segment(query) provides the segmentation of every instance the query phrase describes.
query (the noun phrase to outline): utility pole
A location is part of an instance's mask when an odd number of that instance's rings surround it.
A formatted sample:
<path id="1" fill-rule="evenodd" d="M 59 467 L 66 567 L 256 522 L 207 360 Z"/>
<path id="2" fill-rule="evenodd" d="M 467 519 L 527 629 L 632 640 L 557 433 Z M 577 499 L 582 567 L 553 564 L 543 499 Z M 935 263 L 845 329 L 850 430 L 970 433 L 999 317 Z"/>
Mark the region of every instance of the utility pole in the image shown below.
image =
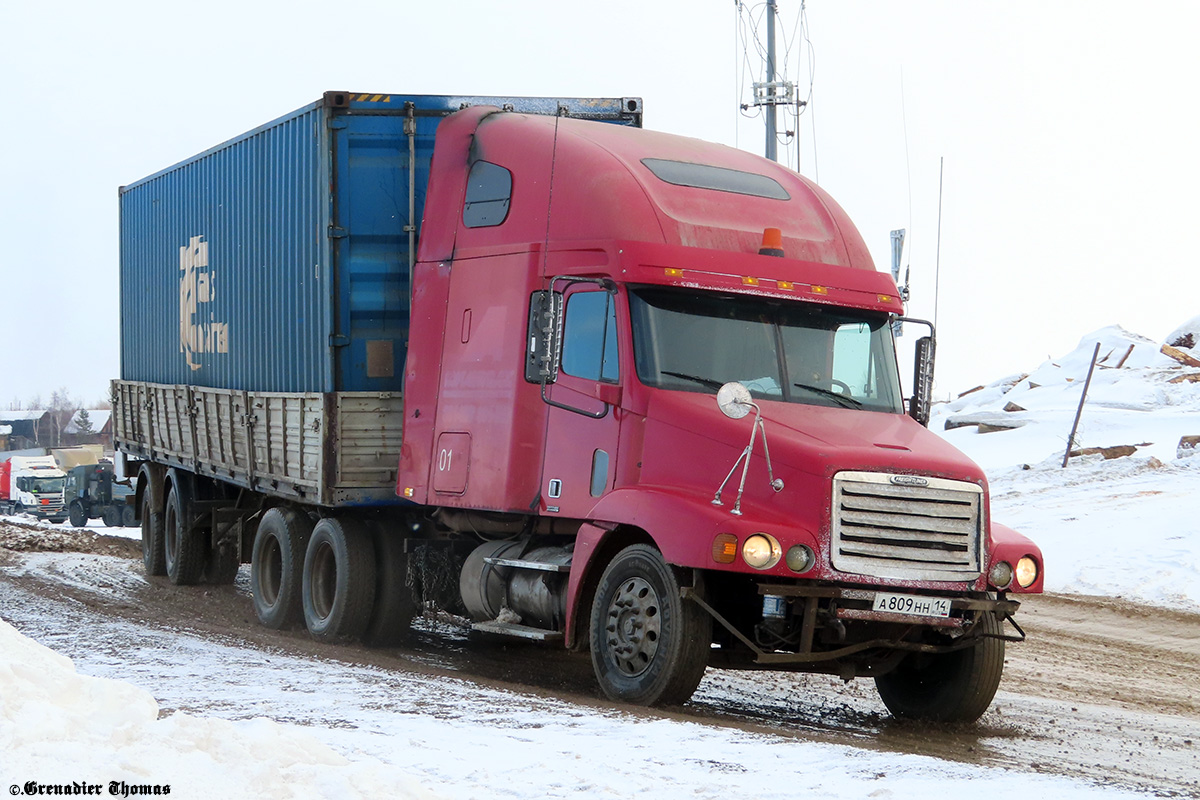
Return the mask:
<path id="1" fill-rule="evenodd" d="M 767 59 L 766 66 L 768 90 L 768 98 L 773 98 L 775 94 L 776 60 L 775 32 L 776 24 L 776 0 L 767 0 L 766 16 L 767 20 Z M 776 108 L 773 102 L 766 106 L 765 116 L 766 128 L 766 145 L 765 154 L 767 158 L 773 161 L 778 161 L 777 152 L 777 127 Z"/>
<path id="2" fill-rule="evenodd" d="M 766 81 L 753 83 L 754 97 L 753 107 L 765 107 L 764 116 L 766 126 L 765 137 L 765 155 L 768 159 L 778 162 L 777 105 L 795 105 L 795 84 L 790 81 L 777 81 L 776 58 L 776 0 L 767 0 L 766 7 L 767 41 Z"/>

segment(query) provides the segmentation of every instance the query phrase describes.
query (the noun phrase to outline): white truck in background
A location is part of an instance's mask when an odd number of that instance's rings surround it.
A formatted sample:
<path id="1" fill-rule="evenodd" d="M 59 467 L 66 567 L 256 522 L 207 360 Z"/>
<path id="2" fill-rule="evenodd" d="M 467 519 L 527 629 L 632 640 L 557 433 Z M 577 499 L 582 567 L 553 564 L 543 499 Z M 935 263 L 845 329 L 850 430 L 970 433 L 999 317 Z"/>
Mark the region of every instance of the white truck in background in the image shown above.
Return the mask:
<path id="1" fill-rule="evenodd" d="M 11 514 L 27 513 L 54 522 L 63 522 L 67 517 L 68 511 L 64 506 L 64 491 L 66 474 L 59 468 L 52 456 L 14 456 L 0 464 L 0 513 Z"/>

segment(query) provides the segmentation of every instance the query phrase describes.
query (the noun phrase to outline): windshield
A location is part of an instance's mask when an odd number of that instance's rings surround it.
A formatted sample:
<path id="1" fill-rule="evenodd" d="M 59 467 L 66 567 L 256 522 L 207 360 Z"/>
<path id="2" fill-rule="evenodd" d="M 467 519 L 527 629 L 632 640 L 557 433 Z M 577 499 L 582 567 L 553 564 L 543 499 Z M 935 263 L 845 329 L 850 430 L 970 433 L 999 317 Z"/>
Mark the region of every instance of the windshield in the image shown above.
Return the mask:
<path id="1" fill-rule="evenodd" d="M 887 315 L 756 297 L 646 287 L 629 292 L 637 376 L 644 384 L 665 389 L 712 393 L 729 380 L 742 382 L 757 399 L 898 413 L 903 410 L 892 339 Z"/>

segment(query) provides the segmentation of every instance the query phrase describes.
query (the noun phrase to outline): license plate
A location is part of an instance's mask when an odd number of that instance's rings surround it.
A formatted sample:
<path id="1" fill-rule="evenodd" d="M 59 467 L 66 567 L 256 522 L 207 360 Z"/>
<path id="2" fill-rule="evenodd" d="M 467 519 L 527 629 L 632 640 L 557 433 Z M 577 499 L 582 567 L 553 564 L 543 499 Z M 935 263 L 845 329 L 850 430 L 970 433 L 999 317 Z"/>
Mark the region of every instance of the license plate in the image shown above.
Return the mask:
<path id="1" fill-rule="evenodd" d="M 951 602 L 948 598 L 933 597 L 886 593 L 877 593 L 873 603 L 873 611 L 893 613 L 916 616 L 939 617 L 949 617 Z"/>

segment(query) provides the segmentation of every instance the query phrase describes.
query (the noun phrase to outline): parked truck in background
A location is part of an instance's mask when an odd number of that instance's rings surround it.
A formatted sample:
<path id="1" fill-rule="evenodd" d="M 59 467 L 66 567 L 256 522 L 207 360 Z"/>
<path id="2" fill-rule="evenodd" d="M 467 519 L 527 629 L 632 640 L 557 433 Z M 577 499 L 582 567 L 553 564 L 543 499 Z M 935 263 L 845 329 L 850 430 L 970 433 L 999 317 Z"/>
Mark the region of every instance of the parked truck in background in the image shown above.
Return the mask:
<path id="1" fill-rule="evenodd" d="M 85 527 L 89 519 L 102 519 L 107 527 L 132 527 L 137 524 L 136 507 L 127 501 L 134 495 L 130 486 L 114 479 L 112 463 L 94 463 L 75 466 L 66 471 L 63 501 L 73 527 Z"/>
<path id="2" fill-rule="evenodd" d="M 14 456 L 0 464 L 0 513 L 11 514 L 27 514 L 54 522 L 61 522 L 67 518 L 63 497 L 65 474 L 57 466 L 52 456 Z"/>
<path id="3" fill-rule="evenodd" d="M 469 617 L 475 629 L 590 652 L 599 687 L 611 699 L 647 704 L 685 702 L 709 665 L 873 677 L 885 705 L 899 717 L 974 721 L 989 705 L 1001 678 L 1005 642 L 1025 638 L 1014 619 L 1020 595 L 1042 591 L 1042 558 L 1034 543 L 991 519 L 983 470 L 926 429 L 934 353 L 932 331 L 918 346 L 912 398 L 903 399 L 891 323 L 904 313 L 896 284 L 879 271 L 846 213 L 819 187 L 784 167 L 739 150 L 641 129 L 640 99 L 578 100 L 331 94 L 308 106 L 120 190 L 122 373 L 114 385 L 114 437 L 122 470 L 136 480 L 146 570 L 180 584 L 229 582 L 248 560 L 255 613 L 273 629 L 303 623 L 316 639 L 397 643 L 417 612 L 438 608 Z"/>

